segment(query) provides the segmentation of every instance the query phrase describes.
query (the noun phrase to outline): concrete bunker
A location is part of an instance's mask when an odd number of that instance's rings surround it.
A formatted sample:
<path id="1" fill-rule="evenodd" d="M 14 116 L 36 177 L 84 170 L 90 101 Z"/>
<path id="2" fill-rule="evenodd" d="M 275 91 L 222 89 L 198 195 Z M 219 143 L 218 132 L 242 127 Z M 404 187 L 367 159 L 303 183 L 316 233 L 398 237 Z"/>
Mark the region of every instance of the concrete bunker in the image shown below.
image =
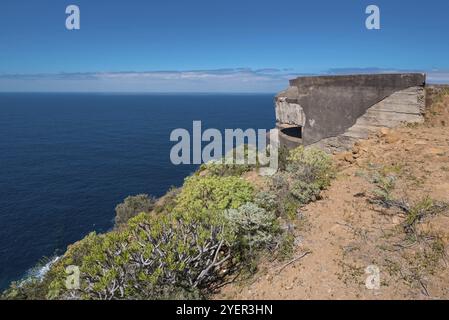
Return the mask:
<path id="1" fill-rule="evenodd" d="M 401 74 L 374 74 L 333 76 L 299 77 L 290 81 L 290 86 L 275 97 L 276 126 L 279 130 L 279 138 L 281 145 L 291 148 L 301 145 L 309 146 L 314 145 L 322 148 L 329 152 L 340 151 L 350 148 L 357 139 L 365 138 L 383 127 L 394 127 L 406 122 L 420 122 L 424 121 L 426 75 L 419 73 Z"/>

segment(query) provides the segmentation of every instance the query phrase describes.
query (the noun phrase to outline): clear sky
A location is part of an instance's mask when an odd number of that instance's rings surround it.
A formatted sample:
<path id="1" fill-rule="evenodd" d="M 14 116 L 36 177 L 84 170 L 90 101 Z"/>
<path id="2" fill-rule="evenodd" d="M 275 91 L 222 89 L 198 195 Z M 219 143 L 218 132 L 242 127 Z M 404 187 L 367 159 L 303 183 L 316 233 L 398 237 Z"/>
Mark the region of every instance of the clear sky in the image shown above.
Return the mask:
<path id="1" fill-rule="evenodd" d="M 417 71 L 428 72 L 431 82 L 449 82 L 449 2 L 445 0 L 370 0 L 278 0 L 274 1 L 252 0 L 189 0 L 129 0 L 125 1 L 101 0 L 1 0 L 0 5 L 0 91 L 261 91 L 274 92 L 286 86 L 288 78 L 302 74 L 322 74 L 327 73 Z M 81 29 L 69 31 L 65 27 L 66 7 L 71 4 L 79 5 L 81 13 Z M 381 13 L 381 30 L 366 30 L 366 7 L 371 4 L 379 6 Z"/>

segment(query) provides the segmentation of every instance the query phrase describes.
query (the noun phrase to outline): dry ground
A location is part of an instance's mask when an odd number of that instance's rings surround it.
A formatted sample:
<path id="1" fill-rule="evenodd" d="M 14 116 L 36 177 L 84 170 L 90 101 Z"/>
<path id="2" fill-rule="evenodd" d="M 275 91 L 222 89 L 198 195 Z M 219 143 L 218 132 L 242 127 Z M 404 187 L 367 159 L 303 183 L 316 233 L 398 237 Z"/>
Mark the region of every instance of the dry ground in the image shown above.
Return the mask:
<path id="1" fill-rule="evenodd" d="M 445 206 L 449 201 L 449 99 L 447 95 L 429 110 L 425 124 L 405 126 L 394 130 L 384 130 L 375 136 L 356 144 L 352 152 L 334 155 L 334 159 L 339 169 L 337 177 L 323 195 L 323 199 L 301 209 L 295 232 L 296 244 L 292 257 L 283 262 L 266 262 L 261 264 L 258 273 L 249 280 L 237 282 L 227 286 L 217 295 L 216 299 L 449 299 L 449 272 L 446 261 L 449 245 L 449 212 Z M 365 283 L 368 276 L 364 270 L 370 265 L 376 265 L 380 269 L 381 289 L 368 290 Z M 302 256 L 306 251 L 311 253 L 286 266 L 293 258 Z"/>

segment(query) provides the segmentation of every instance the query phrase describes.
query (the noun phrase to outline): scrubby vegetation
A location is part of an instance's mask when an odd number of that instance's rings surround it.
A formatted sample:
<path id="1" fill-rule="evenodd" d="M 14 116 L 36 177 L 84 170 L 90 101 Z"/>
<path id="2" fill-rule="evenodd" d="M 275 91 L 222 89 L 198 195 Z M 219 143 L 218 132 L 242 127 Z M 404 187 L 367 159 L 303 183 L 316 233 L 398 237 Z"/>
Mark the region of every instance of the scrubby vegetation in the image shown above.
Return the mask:
<path id="1" fill-rule="evenodd" d="M 140 213 L 144 212 L 148 213 L 152 211 L 155 205 L 156 199 L 144 194 L 134 196 L 130 196 L 125 199 L 124 202 L 116 206 L 115 211 L 116 211 L 115 222 L 115 226 L 119 227 L 125 224 L 130 219 L 136 216 Z"/>
<path id="2" fill-rule="evenodd" d="M 227 209 L 235 209 L 248 202 L 252 201 L 254 196 L 253 186 L 248 182 L 239 177 L 221 177 L 207 176 L 205 177 L 195 176 L 187 178 L 181 192 L 176 200 L 176 204 L 174 211 L 178 213 L 182 212 L 186 212 L 196 216 L 200 216 L 209 212 L 218 212 Z"/>
<path id="3" fill-rule="evenodd" d="M 419 289 L 425 296 L 429 296 L 427 279 L 438 270 L 444 268 L 446 261 L 446 253 L 445 244 L 440 234 L 424 227 L 424 223 L 442 215 L 447 215 L 449 205 L 441 201 L 437 201 L 426 195 L 417 199 L 411 199 L 406 196 L 397 197 L 397 185 L 409 180 L 413 181 L 409 174 L 405 174 L 403 167 L 397 164 L 393 166 L 380 166 L 370 165 L 367 178 L 375 187 L 367 198 L 368 202 L 379 207 L 382 212 L 396 217 L 400 222 L 391 229 L 384 230 L 381 238 L 377 240 L 377 247 L 381 250 L 376 253 L 377 263 L 385 268 L 393 278 L 403 281 L 412 288 Z"/>
<path id="4" fill-rule="evenodd" d="M 199 169 L 198 173 L 204 173 L 211 176 L 219 176 L 223 177 L 230 176 L 240 176 L 246 172 L 250 171 L 253 166 L 246 164 L 239 165 L 235 164 L 229 164 L 217 162 L 211 162 L 203 165 Z"/>
<path id="5" fill-rule="evenodd" d="M 70 247 L 60 259 L 53 263 L 44 277 L 29 279 L 20 283 L 14 283 L 2 296 L 8 299 L 203 299 L 247 266 L 254 267 L 262 252 L 278 252 L 275 256 L 284 257 L 292 251 L 294 236 L 282 225 L 294 217 L 300 206 L 319 198 L 320 191 L 328 186 L 333 175 L 331 160 L 324 152 L 299 148 L 290 152 L 284 159 L 285 168 L 269 178 L 266 189 L 257 187 L 240 176 L 251 168 L 224 164 L 205 164 L 197 173 L 186 179 L 182 188 L 172 190 L 159 202 L 146 195 L 130 197 L 116 207 L 116 229 L 105 234 L 92 233 Z M 66 285 L 67 277 L 66 268 L 74 265 L 80 268 L 80 287 L 68 289 Z"/>
<path id="6" fill-rule="evenodd" d="M 225 156 L 220 159 L 217 159 L 201 165 L 197 173 L 197 174 L 201 175 L 218 176 L 224 177 L 229 176 L 239 176 L 258 167 L 259 165 L 259 158 L 257 153 L 253 147 L 244 144 L 228 152 Z M 251 157 L 255 160 L 256 165 L 249 161 Z M 238 161 L 236 160 L 240 157 L 243 158 Z"/>
<path id="7" fill-rule="evenodd" d="M 329 186 L 331 180 L 335 175 L 331 157 L 321 150 L 315 149 L 306 149 L 302 147 L 298 147 L 290 152 L 285 161 L 285 170 L 277 172 L 272 180 L 271 187 L 271 191 L 275 194 L 278 201 L 278 206 L 279 214 L 285 218 L 294 219 L 296 215 L 297 208 L 315 200 L 319 199 L 321 191 Z"/>
<path id="8" fill-rule="evenodd" d="M 239 244 L 245 255 L 254 255 L 255 250 L 266 248 L 270 244 L 272 243 L 277 233 L 278 229 L 276 221 L 276 217 L 274 213 L 258 206 L 253 203 L 247 203 L 236 209 L 230 209 L 225 211 L 225 218 L 229 224 L 231 233 L 233 237 L 232 241 Z"/>

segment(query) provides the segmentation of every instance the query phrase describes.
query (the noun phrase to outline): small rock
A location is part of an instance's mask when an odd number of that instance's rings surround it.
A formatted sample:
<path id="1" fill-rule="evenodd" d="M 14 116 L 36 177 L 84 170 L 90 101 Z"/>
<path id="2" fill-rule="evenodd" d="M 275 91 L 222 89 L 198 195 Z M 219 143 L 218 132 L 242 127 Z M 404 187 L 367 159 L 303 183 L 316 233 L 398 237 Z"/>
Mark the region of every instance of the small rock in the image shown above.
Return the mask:
<path id="1" fill-rule="evenodd" d="M 419 141 L 415 142 L 415 145 L 420 146 L 425 146 L 429 144 L 427 142 L 422 140 L 417 140 Z"/>
<path id="2" fill-rule="evenodd" d="M 441 155 L 445 154 L 445 150 L 440 148 L 429 148 L 427 152 L 428 154 L 435 155 Z"/>
<path id="3" fill-rule="evenodd" d="M 389 132 L 384 138 L 386 143 L 391 144 L 397 142 L 401 139 L 401 136 L 397 133 L 393 132 Z"/>
<path id="4" fill-rule="evenodd" d="M 346 161 L 350 163 L 354 163 L 355 161 L 355 159 L 351 153 L 347 153 L 347 155 L 346 153 L 344 157 L 345 161 Z"/>
<path id="5" fill-rule="evenodd" d="M 393 216 L 392 221 L 392 222 L 394 225 L 398 225 L 402 222 L 401 218 L 397 216 Z"/>
<path id="6" fill-rule="evenodd" d="M 367 152 L 369 148 L 370 144 L 371 143 L 367 140 L 363 140 L 356 142 L 355 146 L 359 148 L 359 152 Z"/>
<path id="7" fill-rule="evenodd" d="M 385 137 L 388 133 L 389 135 L 390 129 L 386 128 L 381 128 L 378 133 L 377 136 L 380 137 Z"/>

